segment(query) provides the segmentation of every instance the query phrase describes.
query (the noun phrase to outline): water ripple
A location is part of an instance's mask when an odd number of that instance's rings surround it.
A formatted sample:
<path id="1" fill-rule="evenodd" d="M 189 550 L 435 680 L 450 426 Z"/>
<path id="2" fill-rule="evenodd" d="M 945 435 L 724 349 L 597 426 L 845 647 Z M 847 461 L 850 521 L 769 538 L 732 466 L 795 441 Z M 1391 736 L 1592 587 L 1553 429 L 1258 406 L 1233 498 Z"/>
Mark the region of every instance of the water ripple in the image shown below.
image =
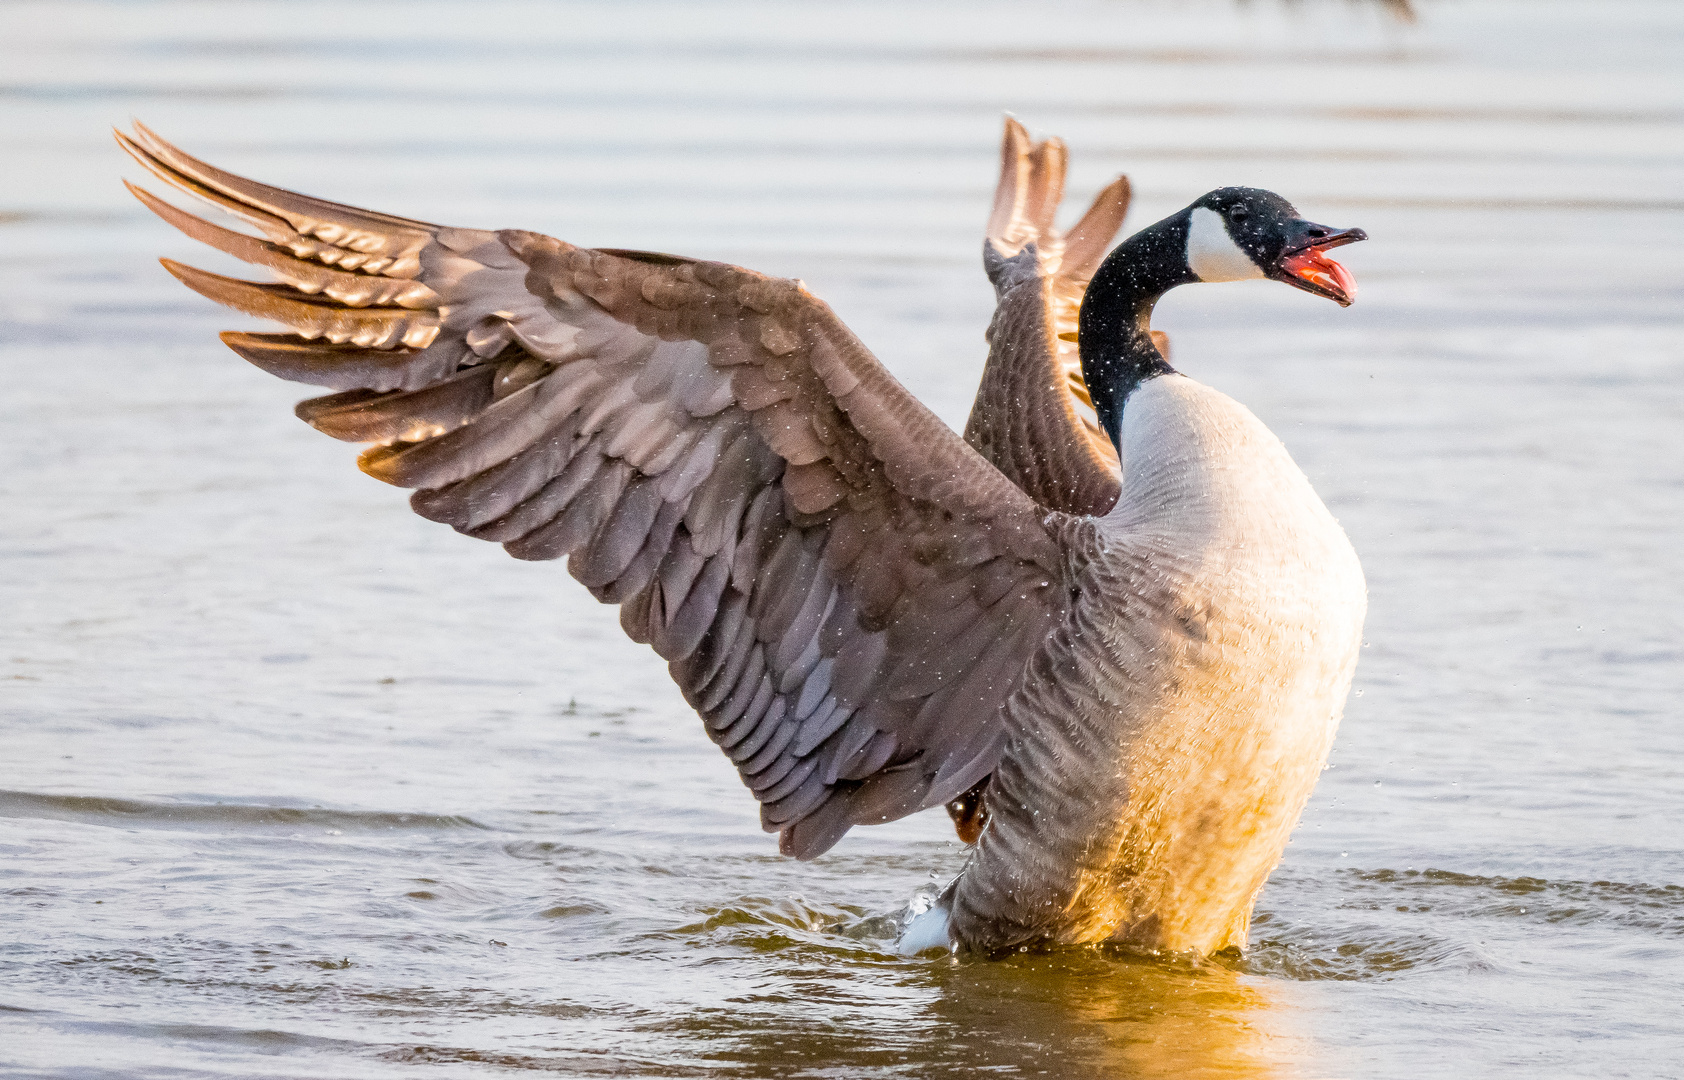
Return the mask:
<path id="1" fill-rule="evenodd" d="M 301 827 L 365 831 L 467 829 L 488 828 L 466 816 L 378 811 L 361 811 L 245 804 L 161 802 L 99 796 L 51 795 L 27 792 L 0 790 L 0 818 L 55 820 L 116 827 L 179 828 L 295 829 Z"/>

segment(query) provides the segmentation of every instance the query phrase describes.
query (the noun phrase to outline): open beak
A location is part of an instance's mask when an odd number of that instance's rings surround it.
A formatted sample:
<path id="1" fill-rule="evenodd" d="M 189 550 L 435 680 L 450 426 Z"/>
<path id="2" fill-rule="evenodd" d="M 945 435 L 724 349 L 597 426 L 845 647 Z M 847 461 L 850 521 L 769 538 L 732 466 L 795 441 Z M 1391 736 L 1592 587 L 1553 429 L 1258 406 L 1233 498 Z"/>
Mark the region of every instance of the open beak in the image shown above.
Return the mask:
<path id="1" fill-rule="evenodd" d="M 1350 306 L 1354 301 L 1357 289 L 1354 278 L 1342 265 L 1325 256 L 1325 252 L 1337 247 L 1367 239 L 1367 234 L 1359 228 L 1338 231 L 1309 222 L 1298 222 L 1293 229 L 1293 237 L 1269 277 L 1333 300 L 1343 307 Z"/>

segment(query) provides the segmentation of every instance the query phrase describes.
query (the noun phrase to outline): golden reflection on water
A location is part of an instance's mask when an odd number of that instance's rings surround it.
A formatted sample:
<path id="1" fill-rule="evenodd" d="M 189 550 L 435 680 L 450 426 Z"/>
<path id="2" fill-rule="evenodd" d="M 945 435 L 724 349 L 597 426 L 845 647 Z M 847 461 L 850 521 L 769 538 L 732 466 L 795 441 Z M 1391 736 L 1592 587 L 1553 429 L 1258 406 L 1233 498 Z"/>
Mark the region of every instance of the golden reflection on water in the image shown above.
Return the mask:
<path id="1" fill-rule="evenodd" d="M 1236 953 L 1205 960 L 1154 957 L 1113 946 L 1052 947 L 996 956 L 906 960 L 891 953 L 900 923 L 892 916 L 792 899 L 746 898 L 708 912 L 704 920 L 670 931 L 671 938 L 717 958 L 736 956 L 732 986 L 742 991 L 662 1027 L 685 1047 L 673 1062 L 697 1055 L 747 1076 L 788 1076 L 816 1066 L 822 1075 L 906 1074 L 930 1080 L 987 1075 L 1197 1080 L 1307 1080 L 1327 1074 L 1314 1066 L 1323 1053 L 1307 1026 L 1297 981 L 1245 972 Z"/>
<path id="2" fill-rule="evenodd" d="M 1186 965 L 1087 949 L 1021 954 L 999 962 L 942 964 L 933 973 L 941 991 L 932 1008 L 946 1026 L 965 1033 L 984 1065 L 1062 1076 L 1149 1078 L 1296 1078 L 1310 1055 L 1310 1041 L 1292 1029 L 1296 1012 L 1288 998 L 1289 989 L 1212 964 Z"/>

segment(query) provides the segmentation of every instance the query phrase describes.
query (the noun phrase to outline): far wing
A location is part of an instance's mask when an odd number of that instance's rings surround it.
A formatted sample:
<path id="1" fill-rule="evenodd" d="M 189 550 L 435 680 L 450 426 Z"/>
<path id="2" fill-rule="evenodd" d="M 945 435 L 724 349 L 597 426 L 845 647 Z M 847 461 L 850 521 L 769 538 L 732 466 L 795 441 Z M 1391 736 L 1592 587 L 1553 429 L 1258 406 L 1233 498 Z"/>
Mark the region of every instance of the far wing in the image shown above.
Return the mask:
<path id="1" fill-rule="evenodd" d="M 1008 117 L 1002 147 L 1002 172 L 984 246 L 984 263 L 999 301 L 988 335 L 991 352 L 965 432 L 966 440 L 1041 505 L 1073 514 L 1104 514 L 1114 505 L 1121 486 L 1117 452 L 1100 427 L 1082 374 L 1076 341 L 1080 305 L 1088 283 L 1122 224 L 1131 197 L 1127 177 L 1120 177 L 1100 193 L 1084 216 L 1066 235 L 1054 229 L 1054 216 L 1063 194 L 1067 158 L 1064 143 L 1054 138 L 1033 146 L 1023 125 Z"/>
<path id="2" fill-rule="evenodd" d="M 999 705 L 1067 604 L 1059 516 L 1035 504 L 902 388 L 827 308 L 800 285 L 730 266 L 648 253 L 583 249 L 536 233 L 446 228 L 325 202 L 242 179 L 187 156 L 139 126 L 122 144 L 155 175 L 254 224 L 268 240 L 216 227 L 134 188 L 140 199 L 189 235 L 275 272 L 279 284 L 242 282 L 165 261 L 172 273 L 207 297 L 292 328 L 293 334 L 225 333 L 232 349 L 274 375 L 339 391 L 299 404 L 299 416 L 333 437 L 372 444 L 359 461 L 371 476 L 413 489 L 416 512 L 529 559 L 558 559 L 602 601 L 619 604 L 626 633 L 654 648 L 762 806 L 762 821 L 787 853 L 812 858 L 857 824 L 886 821 L 951 800 L 994 770 L 1004 744 Z"/>

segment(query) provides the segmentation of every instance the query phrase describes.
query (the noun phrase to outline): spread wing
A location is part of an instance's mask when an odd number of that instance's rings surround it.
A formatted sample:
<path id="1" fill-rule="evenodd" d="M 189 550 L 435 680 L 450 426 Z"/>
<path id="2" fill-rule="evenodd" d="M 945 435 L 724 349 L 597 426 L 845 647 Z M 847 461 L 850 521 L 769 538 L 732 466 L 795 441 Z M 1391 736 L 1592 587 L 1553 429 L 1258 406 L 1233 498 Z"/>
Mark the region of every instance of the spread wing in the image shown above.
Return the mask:
<path id="1" fill-rule="evenodd" d="M 1072 514 L 1104 514 L 1114 505 L 1121 486 L 1117 452 L 1100 427 L 1082 375 L 1076 340 L 1080 305 L 1088 283 L 1122 224 L 1131 197 L 1127 177 L 1120 177 L 1099 194 L 1088 211 L 1068 233 L 1060 234 L 1052 223 L 1063 194 L 1067 157 L 1063 142 L 1053 138 L 1033 146 L 1022 124 L 1008 117 L 1002 147 L 1002 172 L 984 246 L 984 263 L 999 300 L 988 334 L 991 352 L 965 432 L 966 440 L 1039 504 Z"/>
<path id="2" fill-rule="evenodd" d="M 165 261 L 173 275 L 211 299 L 292 328 L 289 334 L 225 333 L 226 344 L 272 374 L 338 391 L 299 404 L 300 417 L 336 438 L 369 444 L 360 466 L 376 478 L 412 489 L 415 511 L 530 560 L 568 558 L 569 571 L 602 601 L 619 604 L 626 633 L 654 648 L 762 806 L 762 821 L 786 853 L 812 858 L 857 824 L 881 822 L 951 800 L 994 770 L 1004 744 L 998 706 L 1067 603 L 1058 516 L 1040 508 L 904 390 L 828 309 L 800 285 L 730 266 L 648 253 L 583 249 L 533 232 L 443 228 L 310 198 L 239 178 L 183 154 L 139 125 L 122 144 L 154 175 L 253 224 L 266 240 L 214 226 L 131 186 L 144 203 L 192 237 L 275 272 L 277 284 L 244 282 Z"/>

